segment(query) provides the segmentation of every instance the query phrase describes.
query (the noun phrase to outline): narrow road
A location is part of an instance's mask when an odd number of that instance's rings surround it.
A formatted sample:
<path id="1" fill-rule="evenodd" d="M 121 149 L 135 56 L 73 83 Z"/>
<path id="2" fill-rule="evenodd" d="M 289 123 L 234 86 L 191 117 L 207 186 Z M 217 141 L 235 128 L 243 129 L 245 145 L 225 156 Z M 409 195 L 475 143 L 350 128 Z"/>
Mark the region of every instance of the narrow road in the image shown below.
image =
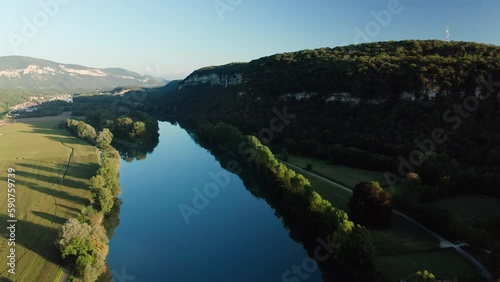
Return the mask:
<path id="1" fill-rule="evenodd" d="M 470 254 L 461 248 L 458 244 L 454 244 L 436 233 L 429 229 L 402 213 L 396 210 L 393 210 L 394 213 L 400 216 L 413 223 L 427 232 L 439 240 L 440 244 L 440 248 L 453 248 L 461 255 L 475 266 L 476 268 L 487 281 L 488 282 L 494 282 L 494 277 L 484 265 L 478 260 Z M 311 172 L 307 171 L 300 167 L 284 161 L 281 161 L 288 166 L 292 167 L 300 171 L 305 175 L 309 174 L 321 179 L 326 182 L 351 193 L 354 192 L 350 188 L 326 178 Z"/>

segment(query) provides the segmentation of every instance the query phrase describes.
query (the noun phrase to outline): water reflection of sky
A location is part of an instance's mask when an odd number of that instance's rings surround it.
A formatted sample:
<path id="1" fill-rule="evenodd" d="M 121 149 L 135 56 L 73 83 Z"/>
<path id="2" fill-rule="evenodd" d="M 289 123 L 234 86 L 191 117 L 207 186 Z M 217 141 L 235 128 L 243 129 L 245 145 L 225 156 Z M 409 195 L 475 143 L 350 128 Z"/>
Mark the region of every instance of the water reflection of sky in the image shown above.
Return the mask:
<path id="1" fill-rule="evenodd" d="M 221 166 L 207 150 L 198 146 L 184 129 L 167 123 L 160 123 L 160 143 L 153 153 L 144 161 L 122 162 L 120 183 L 123 191 L 121 196 L 123 203 L 120 217 L 122 221 L 110 243 L 110 252 L 108 259 L 111 269 L 120 274 L 123 268 L 127 275 L 135 276 L 135 281 L 281 281 L 283 272 L 290 269 L 292 265 L 301 263 L 307 256 L 305 251 L 301 245 L 291 240 L 281 221 L 275 217 L 274 212 L 265 201 L 254 197 L 245 188 L 238 176 L 230 174 L 229 184 L 197 214 L 190 217 L 190 224 L 187 225 L 179 210 L 179 205 L 183 203 L 192 207 L 195 187 L 201 191 L 207 183 L 214 182 L 208 174 L 223 172 Z M 320 281 L 321 272 L 316 271 L 306 281 Z"/>

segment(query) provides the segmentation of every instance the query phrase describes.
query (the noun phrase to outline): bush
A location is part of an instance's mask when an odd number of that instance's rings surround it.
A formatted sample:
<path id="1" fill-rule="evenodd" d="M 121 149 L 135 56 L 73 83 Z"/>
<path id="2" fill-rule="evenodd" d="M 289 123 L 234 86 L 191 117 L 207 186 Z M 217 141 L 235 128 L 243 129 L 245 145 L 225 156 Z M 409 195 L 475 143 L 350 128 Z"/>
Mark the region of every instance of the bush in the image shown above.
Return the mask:
<path id="1" fill-rule="evenodd" d="M 313 164 L 311 163 L 307 163 L 306 168 L 305 166 L 305 170 L 310 171 L 312 171 L 313 167 Z"/>
<path id="2" fill-rule="evenodd" d="M 391 200 L 389 194 L 381 188 L 378 182 L 361 182 L 355 186 L 351 199 L 348 205 L 350 209 L 350 215 L 354 222 L 366 226 L 386 227 L 390 225 L 392 216 Z"/>
<path id="3" fill-rule="evenodd" d="M 411 276 L 409 277 L 408 281 L 411 282 L 431 282 L 436 281 L 436 277 L 431 273 L 426 270 L 422 271 L 418 271 Z"/>
<path id="4" fill-rule="evenodd" d="M 76 276 L 84 281 L 95 281 L 100 274 L 104 271 L 105 259 L 108 252 L 107 245 L 108 241 L 102 226 L 98 225 L 92 226 L 86 223 L 82 223 L 73 217 L 65 223 L 59 233 L 59 238 L 57 242 L 62 254 L 62 258 L 67 260 L 70 264 L 74 266 L 76 271 Z"/>

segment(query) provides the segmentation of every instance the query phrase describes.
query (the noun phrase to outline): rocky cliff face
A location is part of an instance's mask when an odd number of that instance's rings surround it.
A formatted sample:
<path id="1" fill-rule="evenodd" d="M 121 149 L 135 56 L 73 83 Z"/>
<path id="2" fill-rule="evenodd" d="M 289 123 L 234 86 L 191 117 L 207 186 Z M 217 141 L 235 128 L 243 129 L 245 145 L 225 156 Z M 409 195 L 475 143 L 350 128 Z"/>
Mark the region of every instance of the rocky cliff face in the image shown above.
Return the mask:
<path id="1" fill-rule="evenodd" d="M 189 76 L 183 81 L 179 84 L 178 88 L 179 90 L 186 87 L 194 86 L 202 84 L 209 84 L 212 86 L 218 86 L 227 87 L 231 86 L 240 85 L 243 83 L 243 75 L 240 73 L 231 74 L 229 75 L 225 74 L 223 75 L 215 73 L 209 73 L 205 74 L 193 74 Z"/>
<path id="2" fill-rule="evenodd" d="M 241 73 L 227 74 L 218 74 L 215 72 L 211 72 L 197 73 L 195 72 L 179 83 L 178 90 L 188 87 L 203 85 L 217 86 L 221 86 L 225 88 L 232 86 L 243 85 L 245 82 Z M 279 94 L 278 99 L 285 101 L 291 100 L 302 101 L 306 101 L 318 95 L 322 96 L 326 103 L 335 101 L 343 103 L 358 104 L 363 100 L 369 103 L 376 104 L 380 103 L 386 100 L 387 97 L 381 97 L 373 99 L 364 99 L 354 96 L 348 92 L 340 92 L 325 94 L 321 94 L 317 92 L 312 92 L 304 91 L 297 93 Z M 404 92 L 400 94 L 400 100 L 413 101 L 424 99 L 434 99 L 439 91 L 439 89 L 432 90 L 424 88 L 419 91 L 410 92 Z M 235 92 L 239 98 L 246 97 L 246 96 L 251 97 L 255 101 L 261 100 L 262 97 L 255 96 L 249 88 L 247 91 L 243 91 Z"/>

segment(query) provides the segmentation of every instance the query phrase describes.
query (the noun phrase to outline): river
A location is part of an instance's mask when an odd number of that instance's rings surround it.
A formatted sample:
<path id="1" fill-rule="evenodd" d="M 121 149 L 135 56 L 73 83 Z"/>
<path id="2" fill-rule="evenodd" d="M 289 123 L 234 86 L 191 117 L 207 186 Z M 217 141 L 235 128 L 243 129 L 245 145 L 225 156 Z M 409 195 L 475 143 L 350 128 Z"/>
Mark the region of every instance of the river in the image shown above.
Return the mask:
<path id="1" fill-rule="evenodd" d="M 239 177 L 224 170 L 214 156 L 204 148 L 199 146 L 185 130 L 164 121 L 160 126 L 160 142 L 153 152 L 144 160 L 127 163 L 123 160 L 120 170 L 121 198 L 123 202 L 120 216 L 121 222 L 110 242 L 109 263 L 115 282 L 138 281 L 173 281 L 177 282 L 224 281 L 282 281 L 282 275 L 294 265 L 300 265 L 308 256 L 302 245 L 292 240 L 280 219 L 276 217 L 274 210 L 262 199 L 257 198 L 248 191 Z M 317 270 L 302 277 L 288 275 L 300 279 L 288 281 L 321 281 L 321 271 Z M 208 198 L 194 196 L 207 185 L 212 187 Z M 213 185 L 219 179 L 218 191 Z M 184 209 L 185 215 L 181 213 L 180 207 Z"/>

